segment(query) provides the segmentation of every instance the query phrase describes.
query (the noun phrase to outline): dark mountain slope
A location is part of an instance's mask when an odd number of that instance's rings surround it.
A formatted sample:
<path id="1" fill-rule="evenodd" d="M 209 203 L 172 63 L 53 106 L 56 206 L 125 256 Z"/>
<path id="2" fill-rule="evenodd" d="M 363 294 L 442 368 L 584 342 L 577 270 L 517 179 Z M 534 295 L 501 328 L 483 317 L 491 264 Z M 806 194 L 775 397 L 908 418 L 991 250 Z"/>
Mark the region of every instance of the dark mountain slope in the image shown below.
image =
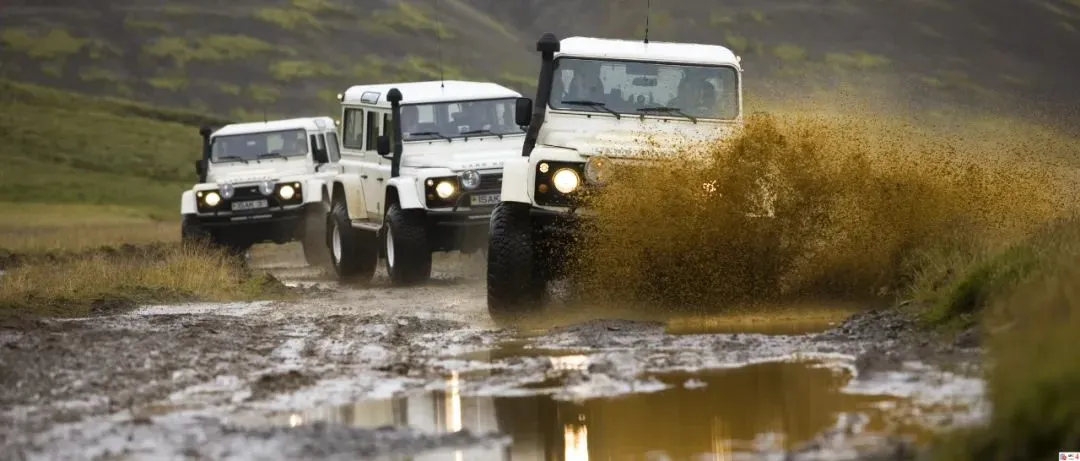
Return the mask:
<path id="1" fill-rule="evenodd" d="M 204 110 L 237 118 L 260 117 L 262 109 L 274 114 L 308 113 L 332 109 L 333 95 L 348 85 L 372 81 L 448 78 L 493 79 L 526 91 L 532 85 L 537 64 L 533 46 L 540 33 L 642 38 L 647 0 L 412 0 L 299 0 L 214 2 L 201 0 L 180 3 L 148 0 L 86 1 L 9 0 L 0 8 L 2 76 L 92 93 L 125 96 L 160 104 Z M 787 0 L 653 1 L 650 36 L 656 40 L 679 40 L 726 44 L 744 55 L 749 97 L 776 102 L 806 96 L 829 96 L 842 86 L 913 109 L 944 103 L 1051 118 L 1066 124 L 1080 101 L 1078 46 L 1080 42 L 1080 0 Z"/>

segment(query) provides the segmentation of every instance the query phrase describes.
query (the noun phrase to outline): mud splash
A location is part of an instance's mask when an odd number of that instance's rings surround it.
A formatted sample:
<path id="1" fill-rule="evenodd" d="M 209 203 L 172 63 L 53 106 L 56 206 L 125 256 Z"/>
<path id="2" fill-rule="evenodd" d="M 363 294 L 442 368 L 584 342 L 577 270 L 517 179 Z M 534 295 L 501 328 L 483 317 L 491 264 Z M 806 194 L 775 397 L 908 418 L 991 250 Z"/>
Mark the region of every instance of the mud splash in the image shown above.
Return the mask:
<path id="1" fill-rule="evenodd" d="M 826 117 L 783 117 L 759 114 L 749 118 L 743 131 L 727 141 L 683 148 L 684 153 L 646 168 L 610 165 L 608 185 L 588 197 L 587 204 L 599 214 L 582 238 L 577 266 L 584 284 L 583 294 L 592 300 L 639 301 L 680 308 L 723 305 L 751 300 L 826 298 L 868 299 L 902 292 L 917 272 L 923 257 L 933 252 L 959 252 L 968 246 L 1017 238 L 1060 213 L 1069 203 L 1069 177 L 1048 160 L 1064 152 L 1046 152 L 1046 148 L 1075 149 L 1068 145 L 1026 145 L 1015 136 L 998 144 L 929 135 L 913 128 Z"/>

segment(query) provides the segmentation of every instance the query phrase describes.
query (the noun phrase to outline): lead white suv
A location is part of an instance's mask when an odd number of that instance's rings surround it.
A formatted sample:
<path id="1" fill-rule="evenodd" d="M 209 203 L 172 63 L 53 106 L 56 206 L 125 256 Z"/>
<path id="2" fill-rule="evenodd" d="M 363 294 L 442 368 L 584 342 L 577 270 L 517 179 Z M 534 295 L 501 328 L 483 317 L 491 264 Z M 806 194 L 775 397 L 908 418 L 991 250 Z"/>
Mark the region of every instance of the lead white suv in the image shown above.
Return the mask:
<path id="1" fill-rule="evenodd" d="M 519 156 L 525 134 L 523 128 L 515 123 L 514 112 L 520 93 L 494 83 L 461 81 L 430 81 L 354 86 L 339 96 L 343 111 L 342 164 L 344 172 L 333 179 L 330 191 L 331 211 L 327 224 L 329 231 L 327 239 L 336 273 L 342 281 L 367 281 L 373 276 L 380 255 L 384 255 L 390 280 L 397 285 L 421 282 L 430 277 L 433 251 L 461 251 L 467 253 L 485 249 L 490 213 L 500 196 L 503 161 Z"/>
<path id="2" fill-rule="evenodd" d="M 492 315 L 539 307 L 547 281 L 565 272 L 565 266 L 583 216 L 581 191 L 603 185 L 605 165 L 626 161 L 638 155 L 647 145 L 652 149 L 678 146 L 688 140 L 723 137 L 742 124 L 741 60 L 725 46 L 622 40 L 580 37 L 559 40 L 552 34 L 544 34 L 536 45 L 542 59 L 535 102 L 523 97 L 516 108 L 516 123 L 528 127 L 522 153 L 504 164 L 501 200 L 491 216 L 487 272 L 487 301 Z"/>
<path id="3" fill-rule="evenodd" d="M 308 264 L 317 265 L 329 263 L 325 246 L 326 182 L 340 171 L 337 131 L 334 121 L 328 117 L 311 117 L 261 122 L 230 124 L 215 130 L 205 126 L 199 130 L 203 138 L 203 156 L 195 163 L 200 182 L 181 195 L 182 239 L 188 241 L 204 239 L 237 252 L 244 252 L 255 243 L 302 241 Z"/>

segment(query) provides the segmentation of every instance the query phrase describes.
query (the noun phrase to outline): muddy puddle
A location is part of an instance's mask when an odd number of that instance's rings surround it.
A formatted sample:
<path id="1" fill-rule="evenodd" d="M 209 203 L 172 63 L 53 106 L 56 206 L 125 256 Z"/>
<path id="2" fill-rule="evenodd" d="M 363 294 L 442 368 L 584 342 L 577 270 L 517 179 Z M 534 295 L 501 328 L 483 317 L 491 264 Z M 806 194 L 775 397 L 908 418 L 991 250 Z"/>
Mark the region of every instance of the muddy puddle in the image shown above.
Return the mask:
<path id="1" fill-rule="evenodd" d="M 363 401 L 353 404 L 238 418 L 240 425 L 299 426 L 323 423 L 371 429 L 390 426 L 444 435 L 465 430 L 472 434 L 500 434 L 505 437 L 497 443 L 462 450 L 438 451 L 409 459 L 424 460 L 626 460 L 725 459 L 759 459 L 763 455 L 814 451 L 816 459 L 845 459 L 860 448 L 881 450 L 887 433 L 919 444 L 931 433 L 912 415 L 924 410 L 900 395 L 853 389 L 854 367 L 844 360 L 776 360 L 729 369 L 692 373 L 654 373 L 642 380 L 653 384 L 616 397 L 576 399 L 559 398 L 559 391 L 572 384 L 557 378 L 525 385 L 510 396 L 476 396 L 465 391 L 469 381 L 484 381 L 486 373 L 451 373 L 438 388 L 387 399 Z M 550 358 L 554 369 L 588 369 L 590 357 L 570 351 L 539 351 Z M 509 344 L 488 357 L 509 357 L 522 352 L 522 344 Z M 937 404 L 939 411 L 956 411 Z"/>

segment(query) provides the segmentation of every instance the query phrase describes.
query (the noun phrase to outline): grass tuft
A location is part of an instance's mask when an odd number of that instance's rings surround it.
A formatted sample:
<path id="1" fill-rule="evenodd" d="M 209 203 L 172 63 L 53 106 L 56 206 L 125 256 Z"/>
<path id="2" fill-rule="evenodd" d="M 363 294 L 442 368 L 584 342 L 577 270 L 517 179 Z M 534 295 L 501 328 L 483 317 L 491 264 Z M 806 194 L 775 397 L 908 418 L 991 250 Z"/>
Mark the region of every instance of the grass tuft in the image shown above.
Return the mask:
<path id="1" fill-rule="evenodd" d="M 25 316 L 47 316 L 74 317 L 107 312 L 140 304 L 196 300 L 220 301 L 229 300 L 243 300 L 286 295 L 285 286 L 264 277 L 258 277 L 243 269 L 235 258 L 222 252 L 200 247 L 173 245 L 139 248 L 135 251 L 104 251 L 57 262 L 45 261 L 23 265 L 6 272 L 0 279 L 0 317 Z"/>

